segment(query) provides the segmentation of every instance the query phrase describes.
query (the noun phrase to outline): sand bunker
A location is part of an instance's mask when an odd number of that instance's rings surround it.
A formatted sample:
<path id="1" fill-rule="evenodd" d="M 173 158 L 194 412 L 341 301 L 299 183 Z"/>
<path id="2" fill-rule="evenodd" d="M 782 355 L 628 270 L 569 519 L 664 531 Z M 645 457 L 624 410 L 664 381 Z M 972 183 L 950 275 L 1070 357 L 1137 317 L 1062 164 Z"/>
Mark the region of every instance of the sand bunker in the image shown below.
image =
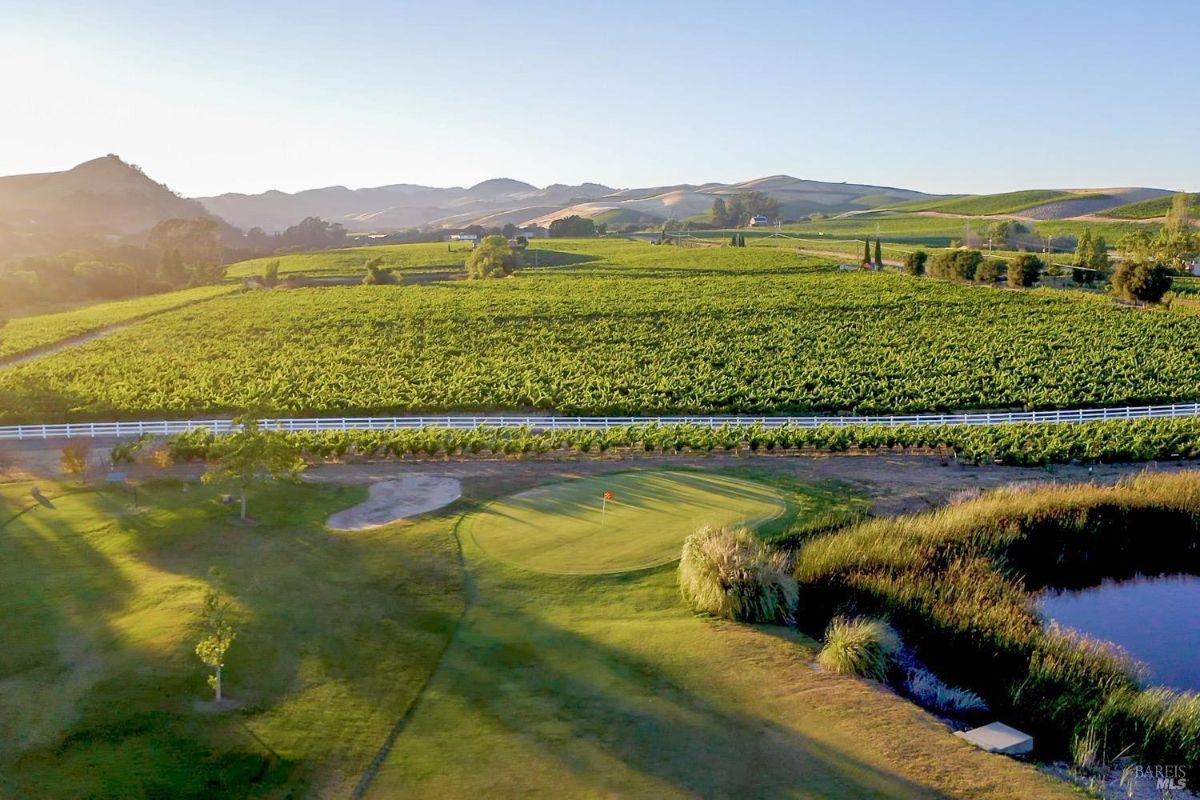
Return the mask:
<path id="1" fill-rule="evenodd" d="M 375 483 L 370 486 L 368 500 L 358 505 L 335 513 L 329 517 L 327 524 L 330 529 L 345 531 L 363 530 L 388 524 L 441 508 L 453 502 L 461 496 L 461 485 L 459 480 L 454 478 L 420 475 L 416 475 Z"/>

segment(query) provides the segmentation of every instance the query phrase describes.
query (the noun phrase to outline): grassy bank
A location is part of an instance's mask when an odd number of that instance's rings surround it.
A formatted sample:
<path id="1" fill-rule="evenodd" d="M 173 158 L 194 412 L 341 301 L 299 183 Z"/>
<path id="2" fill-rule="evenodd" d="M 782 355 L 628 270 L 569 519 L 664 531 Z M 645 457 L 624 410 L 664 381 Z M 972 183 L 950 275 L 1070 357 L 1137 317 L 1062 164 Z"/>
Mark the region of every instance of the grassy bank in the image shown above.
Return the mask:
<path id="1" fill-rule="evenodd" d="M 1134 666 L 1101 645 L 1043 626 L 1032 607 L 1028 592 L 1047 585 L 1078 585 L 1140 572 L 1200 570 L 1200 473 L 1171 475 L 1144 475 L 1111 487 L 1083 485 L 1033 489 L 1012 488 L 926 514 L 867 522 L 813 541 L 799 551 L 796 574 L 801 586 L 800 613 L 803 625 L 818 631 L 833 615 L 846 611 L 883 615 L 899 628 L 905 639 L 948 682 L 977 690 L 1002 717 L 1036 734 L 1044 753 L 1062 756 L 1073 738 L 1091 724 L 1103 726 L 1112 753 L 1127 745 L 1145 759 L 1200 765 L 1200 709 L 1192 697 L 1142 691 Z"/>

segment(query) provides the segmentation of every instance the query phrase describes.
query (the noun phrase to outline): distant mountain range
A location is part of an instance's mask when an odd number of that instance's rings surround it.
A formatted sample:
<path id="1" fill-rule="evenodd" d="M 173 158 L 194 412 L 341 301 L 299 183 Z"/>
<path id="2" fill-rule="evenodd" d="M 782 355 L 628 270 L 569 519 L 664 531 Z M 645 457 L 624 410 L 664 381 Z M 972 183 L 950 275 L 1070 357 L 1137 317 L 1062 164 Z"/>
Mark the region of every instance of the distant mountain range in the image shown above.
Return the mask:
<path id="1" fill-rule="evenodd" d="M 733 184 L 710 183 L 619 189 L 596 183 L 573 185 L 556 184 L 542 188 L 511 179 L 492 179 L 468 188 L 441 188 L 403 184 L 353 190 L 339 186 L 288 194 L 274 191 L 256 195 L 228 194 L 198 199 L 209 211 L 242 228 L 261 227 L 268 232 L 278 230 L 305 216 L 319 216 L 357 231 L 385 232 L 414 227 L 449 227 L 548 224 L 555 219 L 575 214 L 615 224 L 651 222 L 691 217 L 709 212 L 716 197 L 746 191 L 761 191 L 779 200 L 785 216 L 800 218 L 815 212 L 838 213 L 890 203 L 938 199 L 925 193 L 889 187 L 813 181 L 781 175 Z"/>
<path id="2" fill-rule="evenodd" d="M 219 218 L 229 239 L 238 238 L 232 227 L 278 232 L 308 217 L 319 217 L 357 232 L 392 232 L 412 228 L 460 228 L 476 224 L 487 227 L 543 225 L 574 213 L 616 226 L 696 218 L 709 212 L 715 199 L 749 191 L 763 192 L 780 201 L 782 217 L 799 220 L 813 214 L 910 213 L 961 216 L 1011 216 L 1030 220 L 1101 217 L 1148 220 L 1164 212 L 1168 190 L 1135 187 L 1092 190 L 1031 190 L 994 195 L 935 195 L 895 187 L 815 181 L 779 175 L 730 184 L 716 182 L 619 189 L 597 183 L 555 184 L 542 188 L 510 178 L 491 179 L 467 188 L 397 184 L 358 189 L 336 186 L 292 193 L 228 194 L 192 199 L 181 197 L 113 154 L 58 172 L 0 177 L 0 258 L 57 252 L 74 247 L 125 242 L 140 244 L 146 232 L 163 218 L 208 215 Z"/>

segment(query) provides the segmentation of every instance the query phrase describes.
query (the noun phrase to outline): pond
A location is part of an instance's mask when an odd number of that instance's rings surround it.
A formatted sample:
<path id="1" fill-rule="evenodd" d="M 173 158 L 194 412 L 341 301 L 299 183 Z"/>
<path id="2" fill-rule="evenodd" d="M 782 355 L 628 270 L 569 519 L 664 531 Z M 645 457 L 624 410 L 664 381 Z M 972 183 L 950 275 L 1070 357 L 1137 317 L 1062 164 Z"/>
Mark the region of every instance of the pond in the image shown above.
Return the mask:
<path id="1" fill-rule="evenodd" d="M 1192 575 L 1173 575 L 1104 581 L 1101 585 L 1078 591 L 1049 591 L 1039 600 L 1039 609 L 1047 619 L 1095 638 L 1114 642 L 1149 667 L 1148 683 L 1178 689 L 1200 691 L 1200 577 Z"/>

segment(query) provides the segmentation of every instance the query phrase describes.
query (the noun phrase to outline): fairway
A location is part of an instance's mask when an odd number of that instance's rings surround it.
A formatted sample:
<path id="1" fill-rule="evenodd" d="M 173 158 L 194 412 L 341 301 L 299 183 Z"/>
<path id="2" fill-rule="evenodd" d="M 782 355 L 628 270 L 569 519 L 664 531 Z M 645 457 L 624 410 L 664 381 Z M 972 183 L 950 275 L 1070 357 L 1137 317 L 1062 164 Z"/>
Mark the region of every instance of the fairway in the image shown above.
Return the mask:
<path id="1" fill-rule="evenodd" d="M 364 500 L 363 488 L 276 484 L 251 492 L 254 525 L 238 524 L 212 488 L 164 482 L 141 485 L 135 512 L 125 490 L 66 487 L 42 481 L 44 504 L 33 502 L 30 483 L 0 484 L 0 600 L 7 621 L 0 631 L 0 798 L 221 798 L 345 796 L 432 671 L 464 607 L 456 549 L 446 525 L 428 521 L 344 534 L 330 533 L 321 523 L 331 512 Z M 228 654 L 225 687 L 237 708 L 227 714 L 197 713 L 195 704 L 212 696 L 194 649 L 199 636 L 198 612 L 214 566 L 236 610 L 237 639 Z"/>
<path id="2" fill-rule="evenodd" d="M 533 489 L 494 502 L 464 520 L 462 530 L 492 557 L 512 565 L 536 571 L 564 574 L 598 574 L 654 567 L 678 559 L 683 539 L 700 525 L 753 525 L 782 515 L 788 508 L 782 496 L 770 487 L 726 476 L 683 472 L 638 472 L 561 482 Z M 613 499 L 602 502 L 605 491 L 613 493 Z"/>
<path id="3" fill-rule="evenodd" d="M 644 521 L 624 524 L 625 539 L 653 538 L 676 554 L 689 525 L 745 497 L 740 514 L 771 514 L 786 500 L 788 521 L 803 525 L 856 498 L 853 490 L 778 479 L 767 486 L 712 473 L 630 472 L 544 485 L 491 503 L 464 520 L 479 535 L 460 536 L 472 600 L 439 666 L 365 793 L 366 800 L 535 797 L 576 798 L 905 798 L 1056 798 L 1069 794 L 1032 768 L 973 749 L 911 703 L 863 681 L 816 671 L 809 666 L 817 644 L 793 629 L 736 625 L 695 616 L 681 601 L 673 565 L 619 574 L 567 575 L 513 568 L 479 546 L 513 543 L 487 533 L 486 523 L 518 532 L 514 520 L 532 518 L 529 530 L 581 531 L 580 541 L 562 549 L 541 544 L 556 557 L 542 560 L 536 543 L 520 548 L 523 557 L 565 568 L 600 565 L 600 555 L 615 565 L 623 547 L 602 547 L 600 535 L 583 529 L 578 517 L 594 512 L 605 489 Z"/>

